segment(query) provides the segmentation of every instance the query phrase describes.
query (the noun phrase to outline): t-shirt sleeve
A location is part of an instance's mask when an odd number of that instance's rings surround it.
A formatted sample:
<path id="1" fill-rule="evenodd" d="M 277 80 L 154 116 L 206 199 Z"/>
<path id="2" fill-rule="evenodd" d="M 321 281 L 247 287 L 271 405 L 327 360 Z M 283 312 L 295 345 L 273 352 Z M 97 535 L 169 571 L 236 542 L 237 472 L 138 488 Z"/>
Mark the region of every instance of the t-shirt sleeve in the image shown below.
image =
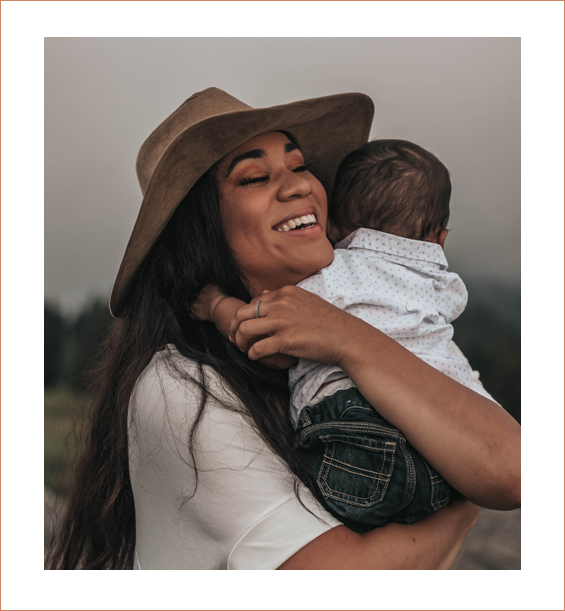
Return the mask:
<path id="1" fill-rule="evenodd" d="M 341 523 L 323 510 L 307 490 L 303 490 L 300 497 L 304 507 L 300 503 L 295 495 L 264 515 L 246 531 L 236 543 L 232 550 L 228 559 L 227 568 L 233 570 L 276 569 L 295 553 L 318 536 Z"/>
<path id="2" fill-rule="evenodd" d="M 137 392 L 136 433 L 132 439 L 132 482 L 136 504 L 137 550 L 142 568 L 205 569 L 275 569 L 308 543 L 340 523 L 319 505 L 309 490 L 301 485 L 299 493 L 303 506 L 297 498 L 294 489 L 295 478 L 286 464 L 268 448 L 255 431 L 249 418 L 243 413 L 222 407 L 219 402 L 211 398 L 207 401 L 195 439 L 194 456 L 198 471 L 197 483 L 187 446 L 188 435 L 200 400 L 200 393 L 194 384 L 154 373 L 145 377 Z M 219 399 L 239 411 L 241 406 L 215 373 L 208 371 L 208 385 Z M 163 398 L 168 406 L 162 409 Z"/>

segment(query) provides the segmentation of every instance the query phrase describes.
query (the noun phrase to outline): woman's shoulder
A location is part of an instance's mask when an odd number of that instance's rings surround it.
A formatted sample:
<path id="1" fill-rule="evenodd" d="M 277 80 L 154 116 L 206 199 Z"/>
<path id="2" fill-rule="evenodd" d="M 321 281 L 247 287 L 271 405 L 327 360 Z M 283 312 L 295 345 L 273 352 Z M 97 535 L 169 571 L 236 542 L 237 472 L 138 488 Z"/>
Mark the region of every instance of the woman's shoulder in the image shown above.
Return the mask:
<path id="1" fill-rule="evenodd" d="M 236 465 L 240 468 L 250 463 L 260 455 L 269 454 L 264 442 L 257 433 L 242 403 L 227 386 L 218 373 L 208 367 L 201 367 L 199 363 L 185 357 L 171 344 L 155 354 L 138 380 L 131 397 L 129 414 L 131 451 L 136 468 L 146 464 L 146 459 L 150 458 L 153 465 L 159 465 L 168 472 L 172 471 L 185 477 L 186 457 L 189 439 L 197 452 L 199 469 L 209 470 Z M 269 455 L 268 460 L 280 460 Z"/>
<path id="2" fill-rule="evenodd" d="M 129 430 L 130 474 L 138 519 L 137 551 L 142 568 L 226 569 L 275 569 L 296 552 L 325 531 L 339 523 L 319 506 L 308 490 L 301 488 L 301 505 L 294 493 L 294 476 L 287 466 L 262 440 L 239 401 L 221 404 L 215 397 L 208 397 L 201 413 L 201 389 L 190 377 L 198 380 L 201 369 L 198 363 L 181 355 L 172 345 L 154 355 L 139 380 L 130 415 L 133 425 Z M 233 396 L 217 373 L 204 366 L 207 388 L 221 398 Z M 188 500 L 179 512 L 179 498 Z M 195 414 L 200 414 L 197 428 L 193 427 Z M 196 487 L 195 466 L 198 470 L 198 483 Z"/>
<path id="3" fill-rule="evenodd" d="M 180 370 L 183 373 L 192 377 L 198 373 L 198 365 L 197 361 L 187 358 L 180 353 L 173 344 L 168 344 L 155 353 L 150 361 L 138 379 L 137 385 L 145 384 L 156 378 L 161 380 L 166 379 L 172 379 L 176 377 L 175 372 Z"/>
<path id="4" fill-rule="evenodd" d="M 224 401 L 234 406 L 240 402 L 225 381 L 215 370 L 208 366 L 202 366 L 196 361 L 186 357 L 179 352 L 173 344 L 168 344 L 163 349 L 156 353 L 137 380 L 132 396 L 132 401 L 137 408 L 144 408 L 154 409 L 158 404 L 167 403 L 169 408 L 173 405 L 179 405 L 185 413 L 187 408 L 200 405 L 203 384 L 209 393 L 207 404 L 215 404 Z"/>

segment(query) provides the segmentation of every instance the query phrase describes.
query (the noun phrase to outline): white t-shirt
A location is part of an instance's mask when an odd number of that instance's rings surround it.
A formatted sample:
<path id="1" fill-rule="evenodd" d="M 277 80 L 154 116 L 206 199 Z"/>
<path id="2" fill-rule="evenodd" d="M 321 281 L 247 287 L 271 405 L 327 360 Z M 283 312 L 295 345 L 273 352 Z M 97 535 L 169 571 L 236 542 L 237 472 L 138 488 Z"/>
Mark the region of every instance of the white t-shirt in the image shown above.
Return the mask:
<path id="1" fill-rule="evenodd" d="M 453 333 L 451 322 L 462 313 L 467 302 L 467 290 L 459 275 L 447 271 L 448 265 L 442 247 L 438 244 L 405 238 L 374 230 L 362 228 L 352 233 L 336 245 L 333 263 L 298 283 L 299 287 L 320 296 L 337 307 L 361 319 L 386 334 L 426 362 L 469 388 L 474 387 L 469 364 L 451 352 L 449 346 Z M 295 425 L 304 406 L 310 403 L 323 384 L 346 377 L 345 373 L 337 367 L 300 359 L 299 363 L 288 372 L 291 391 L 291 419 Z"/>
<path id="2" fill-rule="evenodd" d="M 198 471 L 198 483 L 194 496 L 195 475 L 188 449 L 188 435 L 200 401 L 200 390 L 195 385 L 177 378 L 167 368 L 165 359 L 167 352 L 183 370 L 197 378 L 196 364 L 182 356 L 171 344 L 167 350 L 156 354 L 137 382 L 130 405 L 130 429 L 129 438 L 130 472 L 136 511 L 136 553 L 134 569 L 186 570 L 197 569 L 275 569 L 309 542 L 340 523 L 322 508 L 307 489 L 301 489 L 301 500 L 318 518 L 302 507 L 296 498 L 293 487 L 294 479 L 286 464 L 268 449 L 244 416 L 226 409 L 209 398 L 195 440 L 195 454 Z M 209 387 L 219 398 L 237 406 L 241 405 L 214 370 L 205 368 Z"/>

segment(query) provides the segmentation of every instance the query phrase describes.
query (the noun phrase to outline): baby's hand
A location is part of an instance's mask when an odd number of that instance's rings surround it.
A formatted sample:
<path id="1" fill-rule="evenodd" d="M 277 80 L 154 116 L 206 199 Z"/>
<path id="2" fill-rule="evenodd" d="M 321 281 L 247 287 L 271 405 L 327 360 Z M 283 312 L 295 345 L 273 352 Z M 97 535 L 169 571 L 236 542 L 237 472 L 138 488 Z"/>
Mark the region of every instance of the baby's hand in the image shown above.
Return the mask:
<path id="1" fill-rule="evenodd" d="M 215 308 L 218 304 L 226 295 L 222 292 L 220 288 L 212 284 L 208 284 L 203 288 L 195 302 L 190 309 L 190 316 L 196 320 L 214 322 L 213 316 Z"/>

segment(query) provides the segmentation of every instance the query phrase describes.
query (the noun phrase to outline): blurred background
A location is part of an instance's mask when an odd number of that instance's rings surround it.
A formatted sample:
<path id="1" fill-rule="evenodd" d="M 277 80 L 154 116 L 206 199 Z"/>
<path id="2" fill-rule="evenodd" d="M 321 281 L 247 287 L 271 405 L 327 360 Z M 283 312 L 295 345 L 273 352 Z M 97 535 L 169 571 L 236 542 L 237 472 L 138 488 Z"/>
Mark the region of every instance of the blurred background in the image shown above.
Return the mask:
<path id="1" fill-rule="evenodd" d="M 219 87 L 254 107 L 270 106 L 307 98 L 351 91 L 365 92 L 374 100 L 376 109 L 371 138 L 400 138 L 413 141 L 437 155 L 450 170 L 453 187 L 451 222 L 445 250 L 452 270 L 460 274 L 469 289 L 469 307 L 454 324 L 456 341 L 492 396 L 520 422 L 520 38 L 505 38 L 45 38 L 45 370 L 45 509 L 47 542 L 53 518 L 66 503 L 73 461 L 79 451 L 72 434 L 88 401 L 85 391 L 85 376 L 112 321 L 107 306 L 110 291 L 142 199 L 135 173 L 136 151 L 152 130 L 191 94 L 210 86 Z M 505 513 L 483 510 L 456 563 L 455 569 L 520 569 L 520 510 Z"/>

